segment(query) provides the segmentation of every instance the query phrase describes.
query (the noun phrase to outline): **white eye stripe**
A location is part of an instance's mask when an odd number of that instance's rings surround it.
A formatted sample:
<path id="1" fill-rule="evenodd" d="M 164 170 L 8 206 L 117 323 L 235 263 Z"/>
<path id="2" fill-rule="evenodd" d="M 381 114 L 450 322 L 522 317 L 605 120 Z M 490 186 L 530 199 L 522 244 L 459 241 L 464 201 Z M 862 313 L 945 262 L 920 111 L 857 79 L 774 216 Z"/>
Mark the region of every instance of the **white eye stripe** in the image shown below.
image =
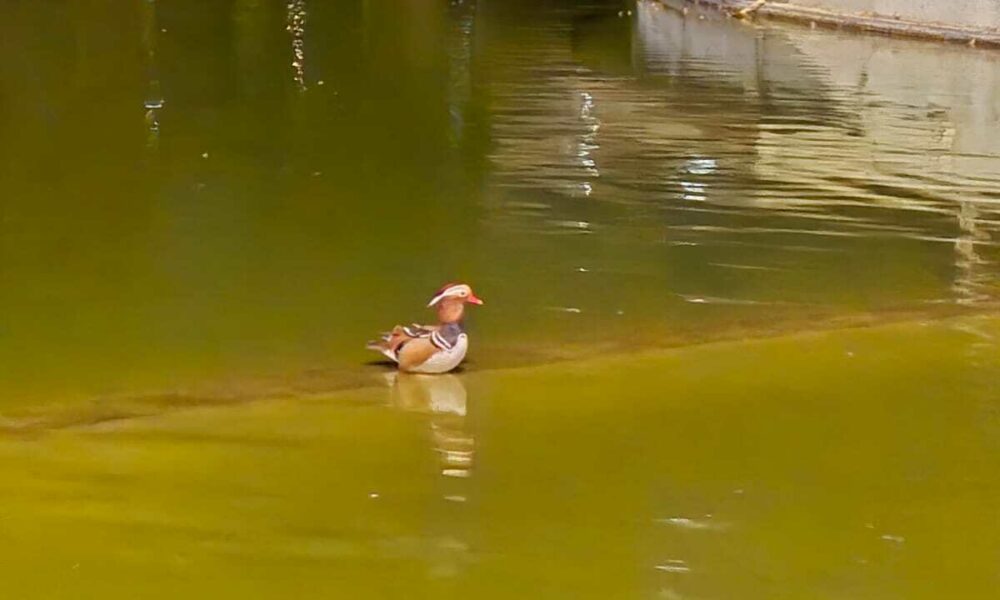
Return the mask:
<path id="1" fill-rule="evenodd" d="M 433 306 L 439 302 L 444 298 L 449 297 L 467 297 L 470 293 L 469 287 L 463 283 L 458 285 L 452 286 L 445 289 L 432 298 L 428 305 L 429 306 Z"/>

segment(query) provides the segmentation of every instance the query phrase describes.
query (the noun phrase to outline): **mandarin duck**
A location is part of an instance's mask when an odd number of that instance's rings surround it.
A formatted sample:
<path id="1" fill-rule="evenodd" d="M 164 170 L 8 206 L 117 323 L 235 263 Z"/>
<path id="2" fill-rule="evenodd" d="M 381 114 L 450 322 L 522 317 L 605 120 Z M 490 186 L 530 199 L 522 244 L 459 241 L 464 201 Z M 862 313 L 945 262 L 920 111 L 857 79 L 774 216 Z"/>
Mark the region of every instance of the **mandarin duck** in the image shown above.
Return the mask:
<path id="1" fill-rule="evenodd" d="M 383 335 L 380 340 L 369 342 L 367 347 L 381 353 L 397 364 L 402 371 L 432 374 L 445 373 L 457 367 L 465 357 L 468 347 L 468 338 L 462 323 L 466 303 L 482 305 L 483 301 L 474 294 L 470 286 L 458 282 L 444 285 L 432 298 L 426 306 L 436 308 L 439 324 L 428 326 L 413 324 L 406 326 L 398 325 Z"/>

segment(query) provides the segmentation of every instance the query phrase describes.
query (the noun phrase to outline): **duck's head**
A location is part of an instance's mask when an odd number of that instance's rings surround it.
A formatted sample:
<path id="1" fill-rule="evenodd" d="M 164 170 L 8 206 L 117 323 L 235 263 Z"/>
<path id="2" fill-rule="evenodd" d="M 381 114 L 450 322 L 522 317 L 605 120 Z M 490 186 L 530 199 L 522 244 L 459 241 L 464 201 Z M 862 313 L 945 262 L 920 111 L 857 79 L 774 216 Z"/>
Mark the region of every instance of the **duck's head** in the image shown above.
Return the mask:
<path id="1" fill-rule="evenodd" d="M 476 296 L 469 285 L 462 283 L 449 283 L 439 289 L 428 303 L 428 307 L 436 307 L 439 319 L 442 323 L 456 322 L 462 319 L 464 311 L 464 304 L 469 303 L 479 305 L 484 304 L 483 300 Z"/>

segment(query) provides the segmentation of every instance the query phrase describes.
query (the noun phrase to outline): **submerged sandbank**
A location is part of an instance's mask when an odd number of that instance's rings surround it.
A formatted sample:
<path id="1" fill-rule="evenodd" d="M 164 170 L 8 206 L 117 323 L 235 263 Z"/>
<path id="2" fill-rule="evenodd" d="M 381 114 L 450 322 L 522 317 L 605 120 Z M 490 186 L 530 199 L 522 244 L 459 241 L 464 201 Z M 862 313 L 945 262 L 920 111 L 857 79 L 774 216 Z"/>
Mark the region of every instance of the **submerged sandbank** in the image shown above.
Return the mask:
<path id="1" fill-rule="evenodd" d="M 498 360 L 474 358 L 456 374 L 464 381 L 503 378 L 507 373 L 530 372 L 551 373 L 556 377 L 567 371 L 612 372 L 624 366 L 688 360 L 705 352 L 718 352 L 720 357 L 756 352 L 759 348 L 788 345 L 792 354 L 797 345 L 808 345 L 815 340 L 853 339 L 857 336 L 886 337 L 902 347 L 910 344 L 910 337 L 918 332 L 979 330 L 993 332 L 1000 328 L 1000 318 L 992 315 L 932 316 L 900 312 L 843 316 L 820 322 L 785 322 L 769 324 L 734 324 L 724 331 L 640 337 L 618 342 L 580 343 L 503 349 L 504 356 Z M 0 423 L 0 432 L 28 434 L 66 427 L 88 426 L 127 419 L 153 417 L 181 410 L 275 400 L 307 400 L 366 393 L 390 386 L 396 374 L 393 367 L 385 363 L 371 362 L 352 369 L 313 370 L 280 378 L 233 381 L 191 389 L 180 389 L 147 394 L 100 397 L 80 402 L 42 404 L 4 414 Z M 721 369 L 716 375 L 723 378 L 728 375 Z"/>

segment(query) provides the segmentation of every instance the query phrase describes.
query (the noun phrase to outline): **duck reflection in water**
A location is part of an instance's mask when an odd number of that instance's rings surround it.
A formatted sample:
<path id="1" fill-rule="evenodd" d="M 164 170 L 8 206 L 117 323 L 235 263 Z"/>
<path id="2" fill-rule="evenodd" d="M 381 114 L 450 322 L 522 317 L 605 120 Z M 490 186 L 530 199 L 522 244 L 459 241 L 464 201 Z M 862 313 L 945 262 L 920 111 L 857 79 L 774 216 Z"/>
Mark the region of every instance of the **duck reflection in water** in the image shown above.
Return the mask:
<path id="1" fill-rule="evenodd" d="M 475 441 L 467 420 L 467 392 L 461 377 L 454 375 L 433 375 L 393 372 L 386 377 L 391 388 L 390 395 L 392 405 L 400 410 L 427 415 L 433 449 L 438 457 L 439 482 L 438 487 L 442 502 L 438 505 L 439 509 L 428 513 L 428 531 L 433 539 L 432 548 L 427 555 L 429 577 L 435 579 L 456 577 L 465 569 L 473 558 L 466 539 L 471 517 L 467 507 L 469 478 L 473 472 Z"/>
<path id="2" fill-rule="evenodd" d="M 391 373 L 388 377 L 391 388 L 391 400 L 394 406 L 406 411 L 431 414 L 430 425 L 434 447 L 440 458 L 441 474 L 448 477 L 465 478 L 471 476 L 474 454 L 474 438 L 467 426 L 467 392 L 461 377 L 454 375 L 427 375 L 408 373 Z"/>

